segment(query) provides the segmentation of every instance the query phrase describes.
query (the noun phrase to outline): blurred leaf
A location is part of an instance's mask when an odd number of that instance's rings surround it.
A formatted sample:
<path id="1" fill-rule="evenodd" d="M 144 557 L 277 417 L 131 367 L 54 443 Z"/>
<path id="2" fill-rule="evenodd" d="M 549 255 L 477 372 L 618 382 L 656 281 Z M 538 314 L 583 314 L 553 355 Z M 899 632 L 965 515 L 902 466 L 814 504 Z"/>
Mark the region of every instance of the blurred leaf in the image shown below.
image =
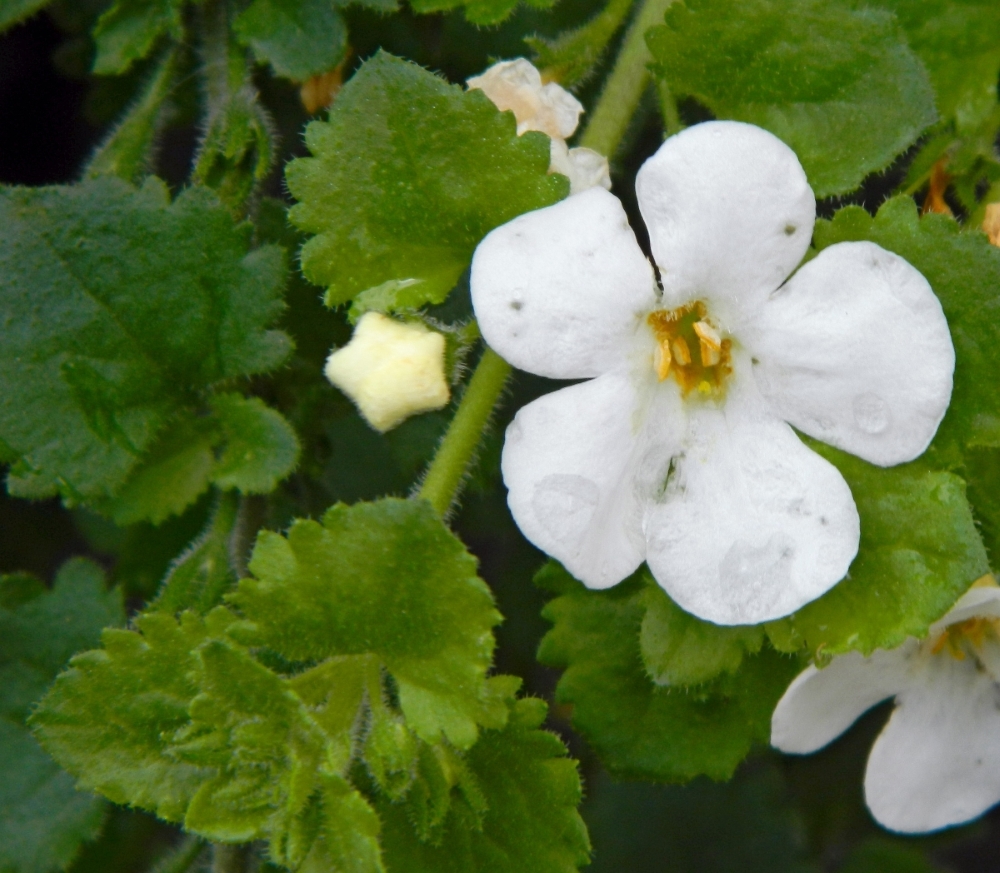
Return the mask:
<path id="1" fill-rule="evenodd" d="M 861 519 L 861 544 L 847 577 L 826 594 L 787 618 L 766 625 L 771 642 L 780 650 L 793 651 L 802 646 L 821 658 L 855 649 L 867 654 L 877 648 L 893 649 L 910 636 L 922 637 L 931 623 L 942 616 L 977 578 L 989 571 L 987 556 L 966 498 L 964 481 L 952 473 L 928 471 L 917 463 L 887 469 L 874 466 L 843 452 L 811 441 L 810 446 L 840 469 L 852 491 Z"/>
<path id="2" fill-rule="evenodd" d="M 494 25 L 506 20 L 517 7 L 520 0 L 411 0 L 411 6 L 417 13 L 429 13 L 446 11 L 464 6 L 466 20 L 477 25 Z M 525 0 L 526 5 L 539 9 L 547 9 L 554 5 L 555 0 Z"/>
<path id="3" fill-rule="evenodd" d="M 692 0 L 669 7 L 665 25 L 649 31 L 648 42 L 656 62 L 654 70 L 676 96 L 694 96 L 718 117 L 753 123 L 771 131 L 795 151 L 818 198 L 855 190 L 867 174 L 883 169 L 936 121 L 932 89 L 925 70 L 905 41 L 890 12 L 833 0 L 747 0 L 735 16 L 728 0 Z"/>
<path id="4" fill-rule="evenodd" d="M 831 221 L 818 220 L 813 234 L 818 250 L 841 241 L 870 240 L 904 258 L 924 275 L 940 300 L 949 323 L 956 354 L 954 385 L 950 408 L 924 461 L 940 466 L 956 466 L 962 462 L 954 447 L 970 445 L 1000 446 L 1000 392 L 983 389 L 994 382 L 1000 363 L 1000 284 L 1000 248 L 990 245 L 984 233 L 962 233 L 957 223 L 948 216 L 929 214 L 920 218 L 911 198 L 897 197 L 884 202 L 874 219 L 860 207 L 852 206 L 839 210 Z"/>
<path id="5" fill-rule="evenodd" d="M 468 776 L 480 793 L 484 808 L 477 810 L 470 795 L 454 788 L 451 806 L 437 841 L 421 842 L 404 806 L 392 804 L 386 797 L 377 806 L 383 821 L 383 843 L 387 870 L 393 873 L 570 873 L 589 862 L 590 847 L 585 825 L 576 810 L 582 794 L 577 764 L 566 756 L 566 748 L 556 735 L 538 729 L 545 719 L 547 706 L 538 699 L 523 699 L 514 704 L 506 728 L 486 731 L 465 758 Z"/>
<path id="6" fill-rule="evenodd" d="M 58 492 L 72 502 L 113 496 L 158 440 L 169 442 L 168 421 L 176 422 L 172 429 L 201 429 L 189 416 L 202 391 L 221 381 L 272 369 L 288 355 L 289 341 L 283 333 L 263 330 L 279 313 L 284 270 L 280 249 L 267 246 L 248 253 L 249 226 L 236 226 L 225 209 L 205 189 L 189 188 L 170 204 L 164 184 L 153 178 L 137 191 L 117 179 L 103 178 L 68 187 L 0 189 L 0 211 L 6 231 L 0 243 L 0 304 L 3 314 L 0 386 L 7 401 L 0 413 L 0 439 L 19 457 L 8 482 L 13 494 L 37 496 Z M 183 456 L 175 505 L 184 505 L 197 490 L 197 469 L 208 456 L 185 436 L 178 447 Z"/>
<path id="7" fill-rule="evenodd" d="M 107 591 L 103 572 L 90 561 L 75 559 L 63 565 L 50 592 L 29 577 L 21 575 L 0 577 L 0 773 L 0 869 L 7 873 L 48 873 L 55 868 L 64 868 L 75 855 L 81 844 L 95 837 L 103 819 L 106 805 L 96 797 L 76 791 L 72 779 L 41 749 L 22 723 L 32 706 L 75 651 L 94 646 L 104 625 L 124 623 L 120 591 Z"/>
<path id="8" fill-rule="evenodd" d="M 764 632 L 760 626 L 723 627 L 694 617 L 675 604 L 657 583 L 646 586 L 645 598 L 646 612 L 642 620 L 640 635 L 640 646 L 646 671 L 656 684 L 667 686 L 685 686 L 703 683 L 724 672 L 733 672 L 739 669 L 745 655 L 759 652 L 764 640 Z"/>
<path id="9" fill-rule="evenodd" d="M 430 743 L 438 740 L 442 731 L 456 747 L 467 748 L 477 739 L 477 724 L 490 725 L 505 717 L 505 708 L 489 700 L 484 682 L 494 646 L 491 628 L 500 621 L 487 586 L 476 576 L 476 563 L 426 503 L 388 498 L 374 503 L 332 507 L 320 522 L 296 520 L 286 537 L 266 531 L 259 536 L 249 567 L 254 578 L 245 578 L 230 599 L 250 621 L 239 633 L 240 640 L 251 646 L 266 646 L 291 661 L 322 660 L 335 655 L 375 654 L 395 680 L 402 710 L 412 731 Z"/>
<path id="10" fill-rule="evenodd" d="M 843 866 L 838 869 L 837 873 L 942 873 L 941 868 L 931 863 L 924 852 L 915 847 L 900 844 L 883 837 L 872 837 L 856 846 Z"/>
<path id="11" fill-rule="evenodd" d="M 300 201 L 289 213 L 294 224 L 313 236 L 302 249 L 302 267 L 308 281 L 327 287 L 327 304 L 334 307 L 387 282 L 406 292 L 406 307 L 443 301 L 471 260 L 474 248 L 488 231 L 522 213 L 556 202 L 568 193 L 566 178 L 549 174 L 549 138 L 533 132 L 517 138 L 513 115 L 500 113 L 480 91 L 465 92 L 413 64 L 381 52 L 361 67 L 339 94 L 327 121 L 314 121 L 306 128 L 306 143 L 314 157 L 296 159 L 288 165 L 286 176 L 291 193 Z"/>
<path id="12" fill-rule="evenodd" d="M 336 8 L 334 0 L 255 0 L 234 21 L 233 27 L 240 40 L 252 48 L 257 59 L 269 63 L 278 75 L 296 81 L 302 81 L 312 76 L 335 68 L 343 58 L 347 43 L 346 25 Z"/>
<path id="13" fill-rule="evenodd" d="M 608 0 L 604 9 L 585 24 L 564 33 L 553 39 L 538 37 L 526 37 L 525 41 L 535 52 L 534 65 L 543 71 L 544 76 L 566 87 L 589 80 L 600 62 L 610 42 L 621 27 L 632 8 L 634 0 Z"/>
<path id="14" fill-rule="evenodd" d="M 640 649 L 640 633 L 646 609 L 648 587 L 656 584 L 644 569 L 608 591 L 589 591 L 552 561 L 540 573 L 537 583 L 562 592 L 546 606 L 543 614 L 555 624 L 543 640 L 538 655 L 541 663 L 565 669 L 556 690 L 557 701 L 573 705 L 572 725 L 590 742 L 609 771 L 618 777 L 683 782 L 702 774 L 717 780 L 728 779 L 755 743 L 766 743 L 770 736 L 770 717 L 776 703 L 799 668 L 798 662 L 768 649 L 744 657 L 740 668 L 699 689 L 677 689 L 655 684 L 646 674 Z"/>
<path id="15" fill-rule="evenodd" d="M 182 12 L 184 0 L 115 0 L 114 4 L 100 17 L 93 32 L 97 53 L 94 61 L 93 72 L 98 75 L 116 75 L 126 72 L 135 61 L 145 58 L 152 50 L 161 36 L 169 35 L 175 39 L 180 39 L 183 31 Z"/>
<path id="16" fill-rule="evenodd" d="M 48 4 L 51 0 L 4 0 L 0 7 L 0 32 L 30 16 Z"/>

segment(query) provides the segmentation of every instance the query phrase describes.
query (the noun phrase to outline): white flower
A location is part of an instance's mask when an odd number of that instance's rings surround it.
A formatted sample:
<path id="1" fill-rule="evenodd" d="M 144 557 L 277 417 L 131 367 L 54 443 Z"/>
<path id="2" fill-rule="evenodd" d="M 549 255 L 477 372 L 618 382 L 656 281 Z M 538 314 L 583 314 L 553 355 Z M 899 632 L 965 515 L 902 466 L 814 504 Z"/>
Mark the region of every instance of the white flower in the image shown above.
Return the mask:
<path id="1" fill-rule="evenodd" d="M 891 830 L 915 833 L 935 830 L 972 820 L 1000 800 L 1000 587 L 972 587 L 932 629 L 926 641 L 911 638 L 896 650 L 876 650 L 869 658 L 855 652 L 836 658 L 822 670 L 810 665 L 788 688 L 773 714 L 771 743 L 781 751 L 807 754 L 823 747 L 847 729 L 861 714 L 882 700 L 895 696 L 896 708 L 871 750 L 865 776 L 865 799 L 875 819 Z"/>
<path id="2" fill-rule="evenodd" d="M 449 402 L 450 394 L 444 371 L 445 341 L 443 336 L 420 325 L 402 323 L 376 312 L 367 312 L 360 318 L 350 342 L 345 346 L 332 352 L 327 361 L 324 372 L 328 379 L 352 399 L 365 419 L 378 431 L 385 432 L 412 415 L 441 408 Z"/>
<path id="3" fill-rule="evenodd" d="M 499 354 L 521 369 L 552 378 L 589 380 L 542 397 L 520 410 L 506 434 L 502 465 L 511 511 L 525 536 L 593 589 L 613 586 L 646 561 L 659 584 L 686 610 L 718 624 L 758 623 L 788 614 L 822 594 L 844 576 L 859 544 L 859 519 L 849 488 L 836 468 L 802 444 L 790 426 L 884 467 L 916 458 L 932 439 L 950 398 L 955 353 L 940 305 L 923 276 L 901 258 L 868 242 L 834 244 L 788 278 L 809 247 L 815 216 L 815 199 L 795 155 L 773 135 L 751 125 L 711 121 L 685 130 L 667 141 L 639 172 L 636 191 L 662 281 L 661 291 L 616 198 L 597 187 L 491 231 L 474 254 L 471 279 L 473 303 L 484 338 Z"/>
<path id="4" fill-rule="evenodd" d="M 544 132 L 551 138 L 549 171 L 565 175 L 570 179 L 571 195 L 598 185 L 610 191 L 611 183 L 607 158 L 590 149 L 584 148 L 567 149 L 566 139 L 574 133 L 584 108 L 578 100 L 556 83 L 543 84 L 540 72 L 525 58 L 497 63 L 480 75 L 467 80 L 468 89 L 481 89 L 492 102 L 502 111 L 510 110 L 514 113 L 519 135 L 531 130 Z"/>

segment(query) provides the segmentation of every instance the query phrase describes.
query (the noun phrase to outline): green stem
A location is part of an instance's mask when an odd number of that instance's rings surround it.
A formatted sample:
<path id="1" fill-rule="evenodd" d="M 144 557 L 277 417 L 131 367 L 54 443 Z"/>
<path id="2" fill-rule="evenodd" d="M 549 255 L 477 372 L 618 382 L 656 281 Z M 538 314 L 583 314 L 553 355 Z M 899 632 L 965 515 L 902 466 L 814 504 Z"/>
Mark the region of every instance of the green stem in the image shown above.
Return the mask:
<path id="1" fill-rule="evenodd" d="M 429 501 L 440 515 L 446 515 L 456 497 L 510 373 L 511 366 L 487 346 L 463 396 L 456 413 L 428 469 L 417 496 Z"/>
<path id="2" fill-rule="evenodd" d="M 83 172 L 84 179 L 102 176 L 117 176 L 134 183 L 149 170 L 156 139 L 166 119 L 166 103 L 173 87 L 178 53 L 172 50 L 167 53 L 154 70 L 141 92 L 122 120 L 94 154 Z"/>
<path id="3" fill-rule="evenodd" d="M 648 65 L 652 58 L 645 40 L 645 34 L 653 26 L 662 23 L 666 9 L 674 0 L 644 0 L 636 16 L 625 35 L 619 55 L 594 108 L 579 144 L 608 156 L 613 156 L 624 136 L 650 80 Z"/>
<path id="4" fill-rule="evenodd" d="M 267 512 L 267 501 L 262 495 L 242 495 L 239 500 L 238 509 L 232 509 L 233 515 L 227 518 L 231 528 L 228 545 L 230 566 L 237 579 L 241 579 L 249 575 L 248 564 L 259 530 L 264 524 Z M 230 501 L 229 506 L 235 507 L 235 501 L 231 493 L 221 496 L 220 501 Z"/>
<path id="5" fill-rule="evenodd" d="M 245 873 L 248 851 L 245 846 L 218 843 L 213 845 L 213 852 L 211 873 Z"/>
<path id="6" fill-rule="evenodd" d="M 189 835 L 182 842 L 172 853 L 158 863 L 154 869 L 153 873 L 187 873 L 199 859 L 206 848 L 206 844 L 199 838 Z"/>

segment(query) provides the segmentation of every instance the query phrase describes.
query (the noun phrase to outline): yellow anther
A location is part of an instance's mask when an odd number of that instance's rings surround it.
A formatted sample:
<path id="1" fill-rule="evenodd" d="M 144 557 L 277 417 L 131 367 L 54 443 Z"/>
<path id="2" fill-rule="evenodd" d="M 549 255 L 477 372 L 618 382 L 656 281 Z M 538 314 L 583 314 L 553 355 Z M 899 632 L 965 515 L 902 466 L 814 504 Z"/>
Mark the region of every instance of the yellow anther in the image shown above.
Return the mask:
<path id="1" fill-rule="evenodd" d="M 670 345 L 673 356 L 681 366 L 687 366 L 691 364 L 692 360 L 691 352 L 687 343 L 683 337 L 677 337 L 672 340 Z"/>
<path id="2" fill-rule="evenodd" d="M 669 344 L 661 341 L 657 343 L 654 353 L 654 367 L 659 381 L 663 381 L 669 375 L 672 361 L 672 357 Z"/>
<path id="3" fill-rule="evenodd" d="M 698 321 L 693 325 L 693 329 L 699 339 L 699 343 L 702 365 L 708 367 L 717 365 L 721 362 L 722 339 L 719 333 L 710 325 L 703 321 Z"/>

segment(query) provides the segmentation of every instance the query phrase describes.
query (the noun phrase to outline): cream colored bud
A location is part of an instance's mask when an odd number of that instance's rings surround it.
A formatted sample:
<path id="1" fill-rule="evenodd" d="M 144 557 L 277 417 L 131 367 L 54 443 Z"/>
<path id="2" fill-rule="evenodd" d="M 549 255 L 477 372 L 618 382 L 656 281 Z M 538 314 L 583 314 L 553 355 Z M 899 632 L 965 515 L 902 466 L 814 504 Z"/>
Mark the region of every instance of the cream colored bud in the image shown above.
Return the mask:
<path id="1" fill-rule="evenodd" d="M 332 352 L 325 366 L 325 376 L 352 400 L 372 427 L 381 432 L 388 431 L 412 415 L 442 408 L 450 401 L 450 393 L 445 374 L 445 337 L 419 324 L 403 323 L 376 312 L 368 312 L 361 317 L 349 344 Z"/>
<path id="2" fill-rule="evenodd" d="M 593 187 L 598 186 L 611 190 L 611 182 L 608 159 L 594 150 L 581 147 L 568 149 L 564 140 L 552 138 L 550 149 L 550 163 L 549 172 L 556 172 L 568 176 L 570 183 L 570 194 L 576 194 Z"/>
<path id="3" fill-rule="evenodd" d="M 512 110 L 517 121 L 517 134 L 531 130 L 541 131 L 554 138 L 565 139 L 572 135 L 576 129 L 583 106 L 575 97 L 556 83 L 543 84 L 539 71 L 525 58 L 494 64 L 482 74 L 467 80 L 468 89 L 481 89 L 501 111 Z"/>

